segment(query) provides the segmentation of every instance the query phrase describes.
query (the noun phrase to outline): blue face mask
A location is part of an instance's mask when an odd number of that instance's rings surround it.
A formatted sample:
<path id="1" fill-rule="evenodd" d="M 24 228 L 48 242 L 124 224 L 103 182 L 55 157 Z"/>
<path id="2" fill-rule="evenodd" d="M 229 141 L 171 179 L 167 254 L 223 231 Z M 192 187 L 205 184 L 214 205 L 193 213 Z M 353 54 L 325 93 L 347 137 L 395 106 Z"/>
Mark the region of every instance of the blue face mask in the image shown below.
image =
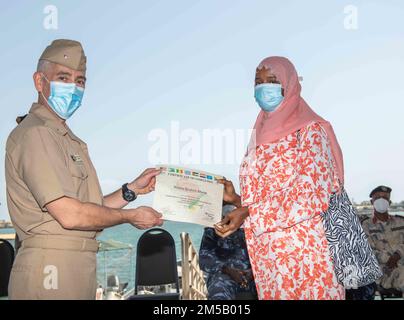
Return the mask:
<path id="1" fill-rule="evenodd" d="M 78 86 L 73 83 L 66 83 L 60 82 L 50 81 L 50 94 L 47 101 L 49 105 L 56 114 L 63 119 L 68 120 L 81 105 L 82 100 L 84 93 L 84 89 Z M 49 81 L 45 76 L 45 78 L 49 83 Z"/>
<path id="2" fill-rule="evenodd" d="M 273 83 L 266 83 L 260 84 L 255 86 L 255 98 L 257 102 L 261 109 L 267 112 L 273 112 L 280 105 L 284 98 L 282 95 L 282 88 L 281 84 Z"/>

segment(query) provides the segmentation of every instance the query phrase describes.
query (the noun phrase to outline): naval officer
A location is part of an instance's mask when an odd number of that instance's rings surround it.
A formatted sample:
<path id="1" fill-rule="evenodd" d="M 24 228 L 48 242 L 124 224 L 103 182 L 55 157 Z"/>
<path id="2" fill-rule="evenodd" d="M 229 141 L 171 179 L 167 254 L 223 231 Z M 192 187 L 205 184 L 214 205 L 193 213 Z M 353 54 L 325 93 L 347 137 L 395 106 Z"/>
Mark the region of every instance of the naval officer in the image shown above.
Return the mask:
<path id="1" fill-rule="evenodd" d="M 151 168 L 146 170 L 137 178 L 112 194 L 103 196 L 96 171 L 91 161 L 86 144 L 71 131 L 66 122 L 81 105 L 86 83 L 86 57 L 80 42 L 60 39 L 52 42 L 44 51 L 39 59 L 37 70 L 33 76 L 34 83 L 38 96 L 38 101 L 34 103 L 25 118 L 21 118 L 16 128 L 10 133 L 6 145 L 6 156 L 5 163 L 8 206 L 11 218 L 17 234 L 22 243 L 15 260 L 9 281 L 9 299 L 94 299 L 97 287 L 96 276 L 96 253 L 98 249 L 96 238 L 97 232 L 105 228 L 124 223 L 129 223 L 141 230 L 162 224 L 161 214 L 148 207 L 139 207 L 135 209 L 122 209 L 131 201 L 135 200 L 138 195 L 154 191 L 155 177 L 160 171 Z"/>

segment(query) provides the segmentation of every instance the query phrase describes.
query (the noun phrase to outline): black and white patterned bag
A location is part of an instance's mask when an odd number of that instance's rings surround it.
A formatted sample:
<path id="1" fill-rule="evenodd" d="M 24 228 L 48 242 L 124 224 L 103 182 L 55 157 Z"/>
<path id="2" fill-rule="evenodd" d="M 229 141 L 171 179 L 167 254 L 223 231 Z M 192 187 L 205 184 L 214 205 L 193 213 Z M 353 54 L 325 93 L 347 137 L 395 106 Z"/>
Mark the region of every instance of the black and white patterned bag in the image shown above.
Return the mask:
<path id="1" fill-rule="evenodd" d="M 382 276 L 382 272 L 358 217 L 356 210 L 352 204 L 344 188 L 339 194 L 336 193 L 332 194 L 328 210 L 322 214 L 324 227 L 334 265 L 334 269 L 338 280 L 346 289 L 356 288 L 371 284 Z"/>

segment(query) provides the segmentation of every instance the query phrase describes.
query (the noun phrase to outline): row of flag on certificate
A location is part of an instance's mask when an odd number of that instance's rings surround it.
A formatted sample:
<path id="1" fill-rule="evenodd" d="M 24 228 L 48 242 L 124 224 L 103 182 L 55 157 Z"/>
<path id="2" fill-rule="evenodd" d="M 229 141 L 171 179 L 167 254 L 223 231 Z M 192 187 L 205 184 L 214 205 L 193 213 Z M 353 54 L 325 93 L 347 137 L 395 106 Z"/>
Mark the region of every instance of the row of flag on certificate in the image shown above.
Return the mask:
<path id="1" fill-rule="evenodd" d="M 186 169 L 171 167 L 160 167 L 163 173 L 164 172 L 173 173 L 181 175 L 190 176 L 204 179 L 212 181 L 219 179 L 223 178 L 222 177 L 216 176 L 209 174 L 197 171 L 189 170 L 191 169 Z"/>

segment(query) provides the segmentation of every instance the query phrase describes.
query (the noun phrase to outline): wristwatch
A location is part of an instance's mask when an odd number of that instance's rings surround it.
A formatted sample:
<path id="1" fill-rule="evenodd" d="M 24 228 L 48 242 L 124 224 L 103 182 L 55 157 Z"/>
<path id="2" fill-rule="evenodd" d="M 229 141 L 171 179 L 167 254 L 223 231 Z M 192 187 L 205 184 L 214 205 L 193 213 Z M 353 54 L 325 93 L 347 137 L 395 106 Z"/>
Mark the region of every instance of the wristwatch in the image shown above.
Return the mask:
<path id="1" fill-rule="evenodd" d="M 122 196 L 125 201 L 129 202 L 134 201 L 137 197 L 136 193 L 128 188 L 128 183 L 125 183 L 122 187 Z"/>

